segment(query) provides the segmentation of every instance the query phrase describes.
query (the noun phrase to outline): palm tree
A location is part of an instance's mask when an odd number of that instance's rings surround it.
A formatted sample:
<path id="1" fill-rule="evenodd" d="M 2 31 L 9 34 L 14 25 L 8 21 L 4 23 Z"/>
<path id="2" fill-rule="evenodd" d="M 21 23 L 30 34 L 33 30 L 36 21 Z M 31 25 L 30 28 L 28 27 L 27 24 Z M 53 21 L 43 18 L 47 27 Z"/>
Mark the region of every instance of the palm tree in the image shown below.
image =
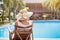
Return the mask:
<path id="1" fill-rule="evenodd" d="M 15 18 L 16 11 L 21 9 L 25 7 L 25 6 L 22 0 L 3 0 L 4 4 L 3 3 L 5 13 L 3 14 L 7 14 L 9 17 L 9 22 L 11 20 L 10 16 L 12 15 L 10 14 L 12 11 L 13 9 L 14 16 Z"/>
<path id="2" fill-rule="evenodd" d="M 16 0 L 16 10 L 20 10 L 24 8 L 25 6 L 22 0 Z"/>
<path id="3" fill-rule="evenodd" d="M 43 4 L 43 6 L 47 8 L 52 12 L 54 13 L 54 20 L 56 15 L 57 14 L 56 11 L 57 11 L 56 6 L 59 1 L 60 4 L 59 0 L 46 0 Z"/>
<path id="4" fill-rule="evenodd" d="M 57 2 L 55 7 L 57 8 L 55 9 L 57 13 L 57 18 L 60 19 L 60 0 L 58 3 Z"/>
<path id="5" fill-rule="evenodd" d="M 17 15 L 17 11 L 19 11 L 25 7 L 24 2 L 23 4 L 23 0 L 14 0 L 14 8 L 13 6 L 14 9 L 14 13 L 13 11 L 14 15 L 14 20 L 15 18 L 16 13 Z"/>
<path id="6" fill-rule="evenodd" d="M 3 14 L 7 14 L 7 15 L 9 18 L 9 23 L 10 21 L 10 12 L 13 7 L 13 1 L 11 0 L 3 0 L 4 5 L 3 3 L 5 13 Z"/>

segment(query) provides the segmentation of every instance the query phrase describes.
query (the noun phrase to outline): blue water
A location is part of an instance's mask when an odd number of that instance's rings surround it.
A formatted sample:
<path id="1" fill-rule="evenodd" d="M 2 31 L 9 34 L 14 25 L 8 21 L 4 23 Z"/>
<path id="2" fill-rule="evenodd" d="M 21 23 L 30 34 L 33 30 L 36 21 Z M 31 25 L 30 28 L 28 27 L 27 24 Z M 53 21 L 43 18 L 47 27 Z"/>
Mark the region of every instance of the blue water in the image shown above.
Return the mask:
<path id="1" fill-rule="evenodd" d="M 33 32 L 34 38 L 60 38 L 60 20 L 39 20 L 41 21 L 37 20 L 39 21 L 34 21 L 33 24 Z M 6 25 L 0 28 L 0 37 L 3 37 L 8 38 L 9 37 L 9 33 L 8 28 L 9 27 L 12 32 L 14 29 L 14 25 L 13 24 L 9 24 L 7 25 Z"/>

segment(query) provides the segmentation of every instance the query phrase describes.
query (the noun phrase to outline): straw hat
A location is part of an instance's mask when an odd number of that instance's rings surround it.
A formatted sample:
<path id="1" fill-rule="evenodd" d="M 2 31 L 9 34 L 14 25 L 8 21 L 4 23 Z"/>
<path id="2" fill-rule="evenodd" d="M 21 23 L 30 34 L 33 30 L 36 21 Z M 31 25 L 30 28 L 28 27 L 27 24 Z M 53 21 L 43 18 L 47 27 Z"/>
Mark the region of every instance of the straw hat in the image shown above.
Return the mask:
<path id="1" fill-rule="evenodd" d="M 29 12 L 26 10 L 29 10 L 25 8 L 21 10 L 20 10 L 18 14 L 16 15 L 16 19 L 20 20 L 24 20 L 27 19 L 27 20 L 32 16 L 33 12 Z"/>

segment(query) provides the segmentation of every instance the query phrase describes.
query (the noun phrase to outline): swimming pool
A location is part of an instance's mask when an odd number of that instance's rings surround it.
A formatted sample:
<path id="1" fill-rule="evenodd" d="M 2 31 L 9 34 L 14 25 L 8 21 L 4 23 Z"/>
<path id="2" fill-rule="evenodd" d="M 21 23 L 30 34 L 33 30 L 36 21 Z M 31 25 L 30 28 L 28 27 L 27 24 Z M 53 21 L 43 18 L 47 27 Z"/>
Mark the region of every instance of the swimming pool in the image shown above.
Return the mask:
<path id="1" fill-rule="evenodd" d="M 34 38 L 60 38 L 60 20 L 34 20 L 33 23 L 34 24 L 33 28 L 33 32 Z M 14 25 L 12 24 L 6 24 L 8 25 L 4 25 L 3 27 L 0 27 L 0 38 L 5 37 L 3 38 L 8 38 L 9 37 L 9 33 L 8 28 L 9 27 L 12 32 L 14 28 Z"/>

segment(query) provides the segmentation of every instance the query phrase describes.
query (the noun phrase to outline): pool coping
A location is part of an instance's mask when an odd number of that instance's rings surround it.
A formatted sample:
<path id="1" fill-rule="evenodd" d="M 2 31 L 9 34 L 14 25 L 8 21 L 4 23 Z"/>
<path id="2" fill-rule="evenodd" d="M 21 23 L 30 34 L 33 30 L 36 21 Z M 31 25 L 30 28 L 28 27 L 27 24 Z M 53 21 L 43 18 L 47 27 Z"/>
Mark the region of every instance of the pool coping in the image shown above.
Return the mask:
<path id="1" fill-rule="evenodd" d="M 60 38 L 32 38 L 35 40 L 60 40 Z M 0 38 L 0 40 L 9 40 L 9 38 Z M 31 38 L 31 40 L 32 40 L 32 39 Z"/>

